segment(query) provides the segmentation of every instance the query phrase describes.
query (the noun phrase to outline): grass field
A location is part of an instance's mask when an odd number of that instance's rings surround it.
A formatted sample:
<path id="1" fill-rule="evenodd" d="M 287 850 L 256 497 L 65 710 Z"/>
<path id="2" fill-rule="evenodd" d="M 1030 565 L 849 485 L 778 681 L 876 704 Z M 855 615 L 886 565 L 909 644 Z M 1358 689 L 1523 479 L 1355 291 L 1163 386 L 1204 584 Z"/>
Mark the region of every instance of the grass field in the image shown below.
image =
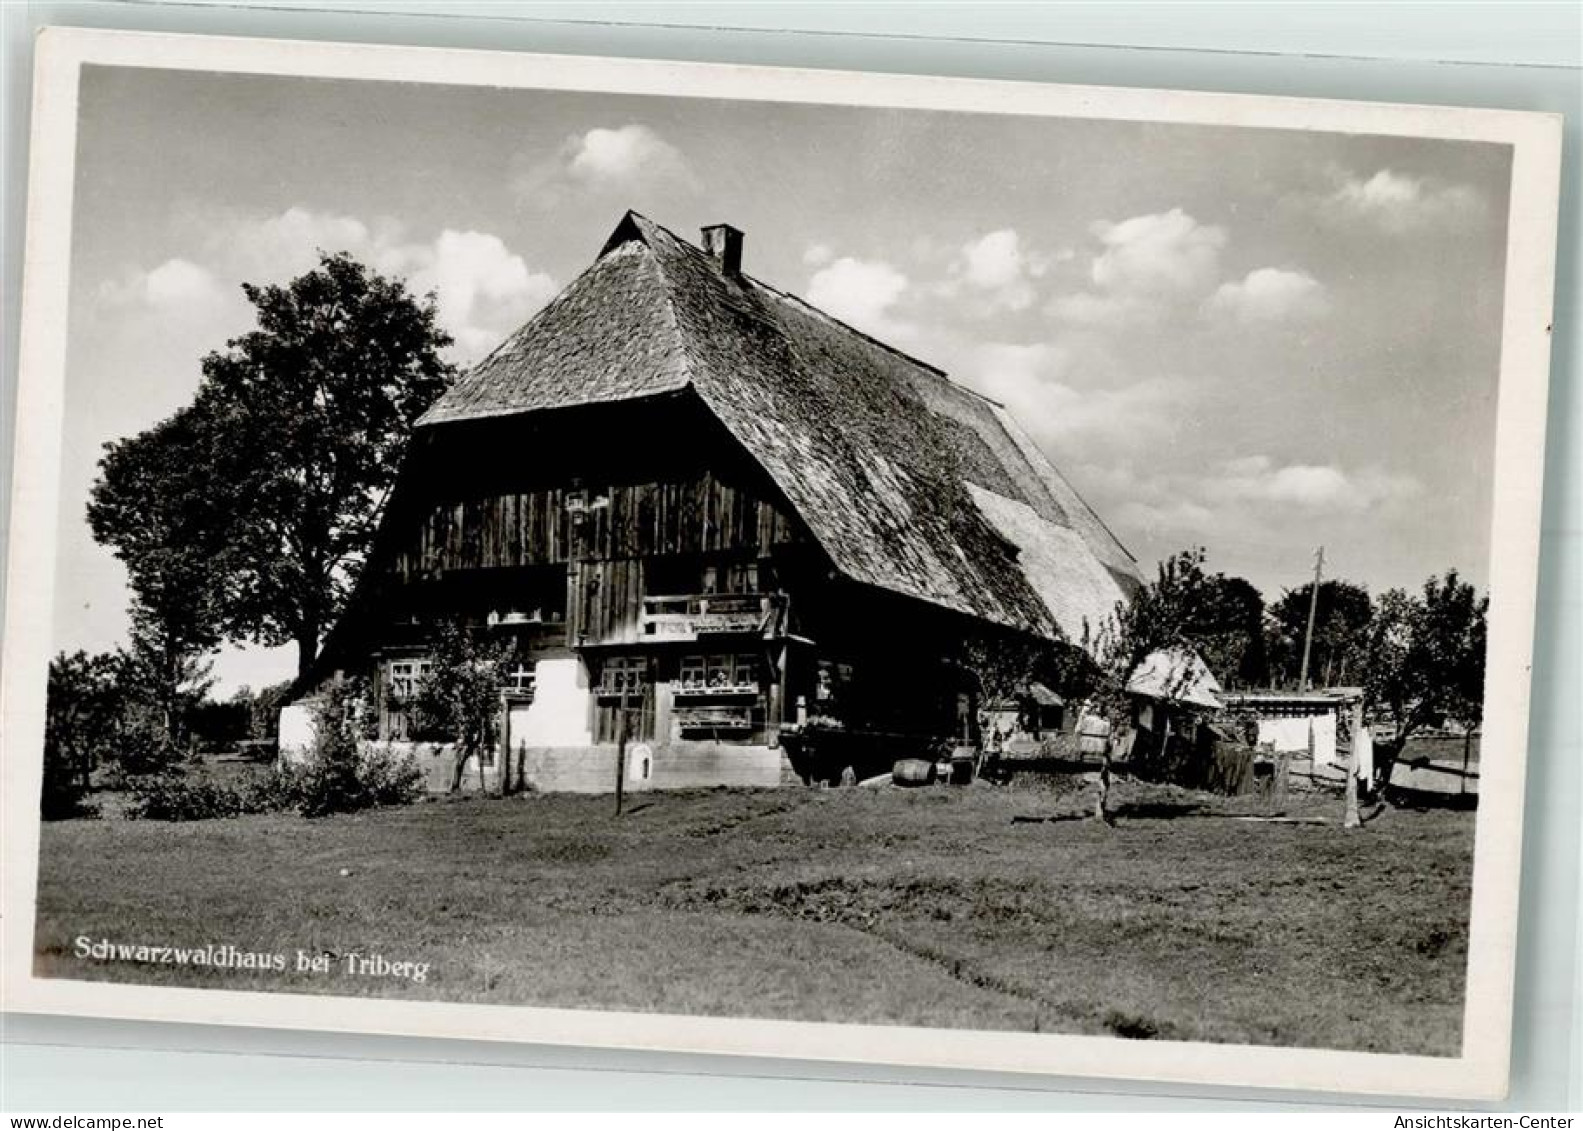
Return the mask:
<path id="1" fill-rule="evenodd" d="M 1019 780 L 1007 787 L 690 792 L 635 795 L 618 821 L 610 798 L 533 794 L 505 800 L 457 799 L 314 821 L 279 815 L 182 824 L 82 820 L 44 825 L 38 927 L 39 973 L 65 978 L 864 1023 L 1047 1031 L 1455 1055 L 1460 1043 L 1473 827 L 1472 813 L 1386 810 L 1363 829 L 1236 820 L 1262 811 L 1252 799 L 1228 801 L 1122 781 L 1116 828 L 1080 818 L 1093 797 L 1080 778 Z M 78 958 L 77 937 L 131 944 L 230 944 L 247 951 L 371 954 L 432 964 L 426 982 L 351 974 L 263 973 Z M 1296 799 L 1287 812 L 1338 818 L 1338 800 Z"/>

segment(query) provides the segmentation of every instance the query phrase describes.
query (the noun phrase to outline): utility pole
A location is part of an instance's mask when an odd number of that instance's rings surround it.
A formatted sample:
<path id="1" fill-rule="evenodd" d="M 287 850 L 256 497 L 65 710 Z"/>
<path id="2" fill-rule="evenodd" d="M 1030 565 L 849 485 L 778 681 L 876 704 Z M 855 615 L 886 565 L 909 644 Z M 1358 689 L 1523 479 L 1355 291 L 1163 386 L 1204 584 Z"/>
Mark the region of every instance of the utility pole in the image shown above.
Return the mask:
<path id="1" fill-rule="evenodd" d="M 1324 549 L 1321 545 L 1316 552 L 1314 575 L 1306 628 L 1298 691 L 1309 691 L 1309 681 L 1308 676 L 1312 638 L 1316 617 L 1317 605 L 1324 559 Z"/>

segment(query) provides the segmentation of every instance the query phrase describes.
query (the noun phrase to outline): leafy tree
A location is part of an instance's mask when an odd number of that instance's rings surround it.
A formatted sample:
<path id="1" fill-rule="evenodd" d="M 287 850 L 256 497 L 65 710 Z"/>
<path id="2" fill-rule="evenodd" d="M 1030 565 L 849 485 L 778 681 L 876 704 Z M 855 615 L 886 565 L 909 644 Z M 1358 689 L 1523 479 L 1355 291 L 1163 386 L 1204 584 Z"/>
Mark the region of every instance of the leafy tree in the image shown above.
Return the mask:
<path id="1" fill-rule="evenodd" d="M 467 759 L 477 756 L 481 792 L 485 791 L 484 751 L 498 740 L 501 685 L 504 681 L 509 646 L 477 639 L 466 627 L 453 621 L 440 624 L 433 638 L 430 669 L 420 681 L 415 698 L 423 724 L 456 736 L 451 791 L 459 790 Z M 503 795 L 509 785 L 507 767 L 499 766 L 498 787 Z"/>
<path id="2" fill-rule="evenodd" d="M 258 327 L 204 358 L 201 386 L 192 404 L 148 431 L 109 448 L 89 514 L 97 540 L 112 546 L 128 567 L 136 604 L 163 643 L 201 650 L 224 638 L 297 645 L 299 678 L 309 671 L 325 630 L 339 613 L 362 562 L 415 419 L 446 387 L 455 371 L 439 354 L 452 340 L 438 325 L 435 301 L 414 299 L 402 282 L 381 277 L 345 254 L 321 254 L 318 266 L 283 286 L 242 286 L 257 313 Z"/>
<path id="3" fill-rule="evenodd" d="M 1185 549 L 1159 563 L 1155 580 L 1143 586 L 1130 602 L 1119 603 L 1110 618 L 1084 639 L 1085 649 L 1091 656 L 1089 709 L 1109 718 L 1114 734 L 1129 722 L 1130 706 L 1125 689 L 1132 674 L 1149 655 L 1160 650 L 1179 649 L 1202 656 L 1213 672 L 1221 664 L 1221 672 L 1260 673 L 1263 658 L 1256 627 L 1262 614 L 1262 600 L 1248 582 L 1205 571 L 1207 556 L 1202 548 Z M 1107 821 L 1108 757 L 1100 772 L 1101 792 L 1095 814 Z M 1183 678 L 1190 672 L 1184 665 Z"/>
<path id="4" fill-rule="evenodd" d="M 1198 653 L 1221 680 L 1260 682 L 1264 673 L 1262 631 L 1263 602 L 1256 589 L 1244 579 L 1206 572 L 1207 555 L 1202 547 L 1181 551 L 1159 563 L 1155 580 L 1145 585 L 1129 603 L 1119 604 L 1110 620 L 1093 632 L 1087 644 L 1099 667 L 1095 689 L 1117 720 L 1126 713 L 1123 690 L 1130 675 L 1147 656 L 1161 649 L 1184 646 Z"/>
<path id="5" fill-rule="evenodd" d="M 234 442 L 227 465 L 244 503 L 230 528 L 233 538 L 227 623 L 230 632 L 267 645 L 297 644 L 299 677 L 308 673 L 324 633 L 339 613 L 365 556 L 383 499 L 392 485 L 414 421 L 445 390 L 455 371 L 439 354 L 453 339 L 438 327 L 435 302 L 414 300 L 402 282 L 384 279 L 345 254 L 322 255 L 319 266 L 284 286 L 242 287 L 258 312 L 258 328 L 204 359 L 204 388 L 221 405 Z"/>
<path id="6" fill-rule="evenodd" d="M 90 654 L 80 650 L 70 655 L 61 652 L 49 664 L 44 741 L 42 814 L 47 820 L 81 813 L 83 797 L 90 789 L 90 775 L 102 759 L 113 752 L 122 729 L 122 696 L 118 680 L 119 662 L 113 653 Z"/>
<path id="7" fill-rule="evenodd" d="M 121 754 L 127 772 L 147 772 L 153 765 L 136 766 L 133 762 L 154 762 L 161 767 L 180 757 L 190 747 L 193 715 L 213 685 L 210 664 L 181 631 L 136 605 L 133 610 L 130 646 L 121 652 L 119 678 L 126 700 L 129 732 L 138 740 Z"/>
<path id="8" fill-rule="evenodd" d="M 1185 628 L 1184 634 L 1194 640 L 1198 650 L 1212 671 L 1228 686 L 1260 686 L 1268 681 L 1268 664 L 1263 623 L 1265 610 L 1264 598 L 1251 583 L 1242 578 L 1215 574 L 1206 579 L 1206 606 L 1196 621 Z"/>
<path id="9" fill-rule="evenodd" d="M 170 749 L 182 744 L 183 705 L 205 673 L 200 658 L 221 640 L 229 546 L 225 531 L 233 510 L 223 480 L 212 471 L 223 452 L 223 431 L 210 403 L 200 400 L 142 434 L 107 445 L 86 513 L 95 539 L 110 546 L 126 567 L 131 598 L 132 642 L 121 673 L 145 694 L 157 720 L 157 742 Z"/>
<path id="10" fill-rule="evenodd" d="M 1366 588 L 1333 578 L 1320 582 L 1309 667 L 1310 678 L 1323 687 L 1346 682 L 1350 672 L 1355 679 L 1375 607 Z M 1268 650 L 1272 671 L 1281 683 L 1295 686 L 1301 671 L 1301 659 L 1313 586 L 1312 582 L 1284 592 L 1281 598 L 1271 605 L 1268 632 Z"/>
<path id="11" fill-rule="evenodd" d="M 1081 649 L 1008 632 L 973 635 L 964 642 L 960 665 L 967 677 L 968 686 L 977 700 L 977 726 L 980 733 L 987 724 L 987 713 L 991 705 L 1022 701 L 1035 681 L 1056 690 L 1064 697 L 1086 693 L 1091 682 L 1091 662 Z"/>
<path id="12" fill-rule="evenodd" d="M 1387 780 L 1391 764 L 1414 735 L 1448 717 L 1474 728 L 1481 722 L 1485 664 L 1487 602 L 1452 569 L 1440 578 L 1428 578 L 1417 597 L 1395 588 L 1381 595 L 1367 636 L 1365 693 L 1375 722 L 1385 724 L 1389 735 L 1382 743 L 1382 768 Z"/>

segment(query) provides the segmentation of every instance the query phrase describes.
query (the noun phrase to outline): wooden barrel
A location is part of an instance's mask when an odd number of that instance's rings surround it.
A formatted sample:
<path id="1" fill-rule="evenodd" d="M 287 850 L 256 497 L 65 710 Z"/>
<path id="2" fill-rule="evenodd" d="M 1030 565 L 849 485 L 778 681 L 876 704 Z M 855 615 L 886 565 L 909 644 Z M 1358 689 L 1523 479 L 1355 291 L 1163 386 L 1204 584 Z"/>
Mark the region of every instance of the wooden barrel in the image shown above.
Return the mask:
<path id="1" fill-rule="evenodd" d="M 934 779 L 935 767 L 933 762 L 922 759 L 911 758 L 897 761 L 893 766 L 892 779 L 895 784 L 903 786 L 918 786 L 930 784 Z"/>

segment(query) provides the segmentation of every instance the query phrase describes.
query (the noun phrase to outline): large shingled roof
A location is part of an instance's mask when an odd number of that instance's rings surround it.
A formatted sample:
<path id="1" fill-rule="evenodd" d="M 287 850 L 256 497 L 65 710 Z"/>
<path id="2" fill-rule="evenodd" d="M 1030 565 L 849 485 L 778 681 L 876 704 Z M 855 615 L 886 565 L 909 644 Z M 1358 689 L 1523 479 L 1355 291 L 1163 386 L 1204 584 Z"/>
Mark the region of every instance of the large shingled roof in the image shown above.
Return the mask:
<path id="1" fill-rule="evenodd" d="M 764 469 L 837 567 L 849 578 L 1037 635 L 1078 640 L 1137 585 L 1137 563 L 999 405 L 950 381 L 943 372 L 855 330 L 802 301 L 738 272 L 722 271 L 714 257 L 645 218 L 628 212 L 594 264 L 544 309 L 460 380 L 418 421 L 421 427 L 693 390 Z"/>

